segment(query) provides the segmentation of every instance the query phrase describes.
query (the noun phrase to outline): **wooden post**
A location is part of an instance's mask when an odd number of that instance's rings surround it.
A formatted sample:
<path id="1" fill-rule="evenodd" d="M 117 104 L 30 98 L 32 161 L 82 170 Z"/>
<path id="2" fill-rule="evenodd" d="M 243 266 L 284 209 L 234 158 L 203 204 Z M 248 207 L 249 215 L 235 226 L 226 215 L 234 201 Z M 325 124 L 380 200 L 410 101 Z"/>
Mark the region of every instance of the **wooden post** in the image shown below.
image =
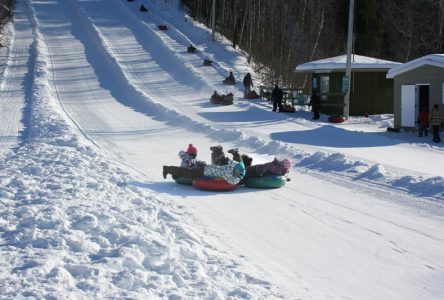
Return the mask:
<path id="1" fill-rule="evenodd" d="M 212 40 L 215 41 L 215 22 L 216 18 L 215 14 L 216 10 L 216 0 L 213 0 L 212 5 Z"/>

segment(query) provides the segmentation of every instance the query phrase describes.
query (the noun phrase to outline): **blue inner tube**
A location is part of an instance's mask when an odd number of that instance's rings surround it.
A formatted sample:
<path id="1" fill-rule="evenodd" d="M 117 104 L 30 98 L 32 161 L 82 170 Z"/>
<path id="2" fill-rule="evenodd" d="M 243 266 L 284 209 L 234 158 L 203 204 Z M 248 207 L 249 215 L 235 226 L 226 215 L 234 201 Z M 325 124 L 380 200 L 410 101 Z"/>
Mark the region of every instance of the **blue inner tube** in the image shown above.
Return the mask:
<path id="1" fill-rule="evenodd" d="M 248 178 L 246 182 L 246 186 L 250 188 L 261 188 L 265 189 L 270 188 L 279 188 L 285 185 L 288 179 L 284 176 L 271 176 L 267 175 L 259 178 Z"/>

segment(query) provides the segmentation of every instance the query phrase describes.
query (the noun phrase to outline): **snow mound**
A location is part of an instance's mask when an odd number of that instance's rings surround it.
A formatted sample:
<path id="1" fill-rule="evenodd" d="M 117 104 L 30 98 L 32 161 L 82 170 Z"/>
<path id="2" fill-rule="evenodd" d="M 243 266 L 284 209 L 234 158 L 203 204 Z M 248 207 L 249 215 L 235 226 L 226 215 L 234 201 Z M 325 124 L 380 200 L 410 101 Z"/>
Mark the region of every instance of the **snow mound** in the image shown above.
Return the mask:
<path id="1" fill-rule="evenodd" d="M 226 298 L 230 295 L 242 295 L 249 298 L 259 295 L 264 298 L 273 297 L 269 283 L 251 277 L 238 270 L 238 264 L 225 253 L 220 253 L 213 247 L 206 244 L 203 238 L 183 216 L 184 212 L 173 205 L 161 201 L 147 191 L 127 184 L 131 179 L 104 157 L 66 136 L 65 143 L 61 140 L 53 144 L 34 142 L 17 149 L 0 162 L 4 166 L 0 172 L 0 223 L 1 261 L 5 271 L 1 274 L 0 286 L 4 297 L 63 297 L 92 296 L 96 298 L 145 297 L 162 297 L 166 295 L 175 295 L 179 298 L 190 296 L 200 298 Z M 30 286 L 23 290 L 24 285 Z"/>

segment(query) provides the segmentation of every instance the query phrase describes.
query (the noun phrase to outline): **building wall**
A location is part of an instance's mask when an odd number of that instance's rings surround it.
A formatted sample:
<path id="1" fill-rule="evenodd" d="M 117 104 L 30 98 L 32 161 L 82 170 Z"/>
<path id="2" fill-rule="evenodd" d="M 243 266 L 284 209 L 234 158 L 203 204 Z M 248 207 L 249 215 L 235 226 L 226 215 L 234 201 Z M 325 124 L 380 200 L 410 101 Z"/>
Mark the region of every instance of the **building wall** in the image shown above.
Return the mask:
<path id="1" fill-rule="evenodd" d="M 394 77 L 394 127 L 401 128 L 401 86 L 404 85 L 430 84 L 429 89 L 429 110 L 430 112 L 434 104 L 438 104 L 443 119 L 444 117 L 443 92 L 444 74 L 444 69 L 436 66 L 425 65 L 399 75 Z"/>
<path id="2" fill-rule="evenodd" d="M 387 72 L 354 72 L 352 76 L 350 100 L 350 115 L 361 116 L 367 113 L 371 115 L 374 114 L 378 114 L 393 113 L 393 79 L 385 79 Z"/>
<path id="3" fill-rule="evenodd" d="M 350 107 L 349 114 L 352 116 L 363 116 L 365 113 L 372 114 L 393 113 L 393 80 L 385 78 L 387 71 L 380 72 L 370 71 L 368 72 L 353 72 L 350 87 Z M 344 102 L 344 94 L 342 91 L 342 78 L 346 72 L 336 72 L 332 73 L 314 73 L 312 77 L 317 79 L 317 87 L 315 89 L 322 98 L 322 107 L 321 112 L 327 114 L 343 114 Z M 330 89 L 328 94 L 321 94 L 321 76 L 329 76 L 330 80 Z"/>

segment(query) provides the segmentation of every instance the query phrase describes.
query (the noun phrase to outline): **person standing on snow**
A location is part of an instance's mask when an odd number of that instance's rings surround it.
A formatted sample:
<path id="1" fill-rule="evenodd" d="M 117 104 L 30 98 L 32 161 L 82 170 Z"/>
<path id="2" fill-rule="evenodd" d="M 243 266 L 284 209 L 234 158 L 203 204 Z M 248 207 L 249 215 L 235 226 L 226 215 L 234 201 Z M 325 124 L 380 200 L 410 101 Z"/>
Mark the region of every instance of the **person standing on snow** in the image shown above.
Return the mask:
<path id="1" fill-rule="evenodd" d="M 428 121 L 429 123 L 428 116 L 428 112 L 427 112 L 425 107 L 422 107 L 421 111 L 418 117 L 417 122 L 419 127 L 418 130 L 418 137 L 422 137 L 424 133 L 425 137 L 429 136 L 428 135 L 428 128 L 429 126 Z"/>
<path id="2" fill-rule="evenodd" d="M 244 90 L 244 97 L 247 97 L 251 92 L 251 87 L 253 87 L 253 83 L 252 81 L 251 74 L 249 73 L 247 73 L 243 80 Z"/>
<path id="3" fill-rule="evenodd" d="M 275 87 L 272 92 L 271 94 L 271 98 L 273 101 L 273 110 L 271 111 L 276 111 L 277 107 L 280 109 L 277 111 L 281 112 L 282 111 L 282 107 L 283 91 L 277 86 L 279 85 L 275 85 Z"/>
<path id="4" fill-rule="evenodd" d="M 429 121 L 433 131 L 433 142 L 438 143 L 442 142 L 441 141 L 440 135 L 439 132 L 441 125 L 441 115 L 440 113 L 438 104 L 435 104 L 429 116 Z"/>
<path id="5" fill-rule="evenodd" d="M 321 104 L 321 99 L 319 95 L 318 96 L 315 90 L 312 91 L 312 97 L 311 95 L 310 101 L 308 105 L 309 107 L 311 106 L 312 108 L 313 116 L 312 120 L 317 120 L 321 117 L 320 116 L 319 112 Z"/>

